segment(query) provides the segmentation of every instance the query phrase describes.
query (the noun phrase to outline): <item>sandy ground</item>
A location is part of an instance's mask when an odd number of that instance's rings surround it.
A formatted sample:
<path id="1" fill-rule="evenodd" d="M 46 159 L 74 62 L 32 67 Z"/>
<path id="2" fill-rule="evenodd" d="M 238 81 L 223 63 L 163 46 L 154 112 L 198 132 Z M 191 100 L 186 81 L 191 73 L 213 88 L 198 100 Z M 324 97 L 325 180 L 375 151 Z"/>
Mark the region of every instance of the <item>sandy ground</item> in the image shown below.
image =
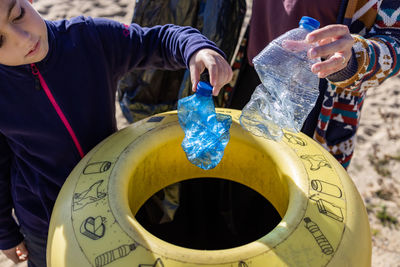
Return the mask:
<path id="1" fill-rule="evenodd" d="M 395 77 L 388 80 L 377 88 L 371 89 L 365 102 L 362 114 L 362 122 L 359 129 L 355 154 L 349 169 L 349 173 L 356 185 L 364 201 L 368 211 L 373 242 L 372 261 L 372 267 L 400 267 L 400 78 Z M 83 14 L 94 17 L 105 17 L 115 19 L 128 24 L 132 17 L 135 0 L 34 0 L 34 5 L 44 18 L 51 20 L 67 18 Z M 27 266 L 24 264 L 14 265 L 3 256 L 0 251 L 0 267 Z M 126 127 L 126 122 L 117 106 L 117 116 L 119 128 Z"/>
<path id="2" fill-rule="evenodd" d="M 370 90 L 364 104 L 362 115 L 361 124 L 357 134 L 357 141 L 355 154 L 349 169 L 349 173 L 356 185 L 365 203 L 369 216 L 373 245 L 372 258 L 373 266 L 400 267 L 400 77 L 394 77 L 384 82 L 380 87 Z"/>

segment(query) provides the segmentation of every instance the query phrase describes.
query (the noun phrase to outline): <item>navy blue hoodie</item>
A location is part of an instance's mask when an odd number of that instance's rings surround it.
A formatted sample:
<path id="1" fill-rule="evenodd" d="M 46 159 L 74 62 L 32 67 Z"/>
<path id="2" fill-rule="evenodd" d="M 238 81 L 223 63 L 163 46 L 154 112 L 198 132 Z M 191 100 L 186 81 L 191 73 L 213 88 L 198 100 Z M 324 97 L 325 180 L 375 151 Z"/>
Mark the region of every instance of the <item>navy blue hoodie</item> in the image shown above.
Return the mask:
<path id="1" fill-rule="evenodd" d="M 73 19 L 54 22 L 46 21 L 48 31 L 49 51 L 44 60 L 35 64 L 47 87 L 70 127 L 70 132 L 43 89 L 43 83 L 39 82 L 37 75 L 33 75 L 31 66 L 27 65 L 14 67 L 0 65 L 0 249 L 6 249 L 16 246 L 23 239 L 18 225 L 14 220 L 11 213 L 13 206 L 20 225 L 28 232 L 46 237 L 52 209 L 58 194 L 66 178 L 81 158 L 79 146 L 85 154 L 102 140 L 116 131 L 115 108 L 115 97 L 117 82 L 124 73 L 133 68 L 152 68 L 175 69 L 186 68 L 192 54 L 202 48 L 211 48 L 223 54 L 215 45 L 193 28 L 170 25 L 142 28 L 135 24 L 126 25 L 110 20 L 79 17 Z M 74 143 L 72 135 L 76 136 L 78 144 Z"/>

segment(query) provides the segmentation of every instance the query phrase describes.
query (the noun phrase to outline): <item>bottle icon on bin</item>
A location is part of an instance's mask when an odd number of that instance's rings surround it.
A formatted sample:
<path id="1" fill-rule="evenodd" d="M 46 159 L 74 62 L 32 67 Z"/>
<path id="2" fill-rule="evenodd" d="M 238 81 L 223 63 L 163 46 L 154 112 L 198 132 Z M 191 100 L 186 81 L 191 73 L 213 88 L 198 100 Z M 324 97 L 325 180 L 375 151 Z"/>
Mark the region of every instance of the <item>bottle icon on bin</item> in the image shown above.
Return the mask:
<path id="1" fill-rule="evenodd" d="M 320 229 L 319 226 L 308 217 L 305 217 L 304 220 L 306 224 L 304 225 L 307 229 L 312 235 L 316 241 L 321 250 L 324 254 L 328 255 L 333 254 L 334 250 L 330 243 Z"/>
<path id="2" fill-rule="evenodd" d="M 112 163 L 108 161 L 102 161 L 104 162 L 99 162 L 91 163 L 86 166 L 83 171 L 83 174 L 87 175 L 88 174 L 102 173 L 108 171 L 110 168 Z"/>

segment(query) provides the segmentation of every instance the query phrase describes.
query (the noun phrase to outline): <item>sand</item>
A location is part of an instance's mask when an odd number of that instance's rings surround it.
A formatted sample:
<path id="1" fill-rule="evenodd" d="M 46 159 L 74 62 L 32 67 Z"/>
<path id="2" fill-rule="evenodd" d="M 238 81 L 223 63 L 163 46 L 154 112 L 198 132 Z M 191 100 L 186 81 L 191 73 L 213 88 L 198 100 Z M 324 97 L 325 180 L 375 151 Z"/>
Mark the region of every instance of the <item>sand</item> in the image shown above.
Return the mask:
<path id="1" fill-rule="evenodd" d="M 364 104 L 362 115 L 361 124 L 357 134 L 357 143 L 354 157 L 348 171 L 359 191 L 367 207 L 371 229 L 373 250 L 372 255 L 372 267 L 400 267 L 400 261 L 400 78 L 395 77 L 386 81 L 379 87 L 370 90 Z M 47 19 L 51 20 L 74 17 L 81 14 L 94 17 L 108 17 L 126 23 L 131 22 L 135 0 L 34 0 L 34 7 Z M 0 253 L 0 267 L 26 266 L 25 262 L 15 266 Z M 123 129 L 127 124 L 117 105 L 117 113 L 118 127 Z"/>

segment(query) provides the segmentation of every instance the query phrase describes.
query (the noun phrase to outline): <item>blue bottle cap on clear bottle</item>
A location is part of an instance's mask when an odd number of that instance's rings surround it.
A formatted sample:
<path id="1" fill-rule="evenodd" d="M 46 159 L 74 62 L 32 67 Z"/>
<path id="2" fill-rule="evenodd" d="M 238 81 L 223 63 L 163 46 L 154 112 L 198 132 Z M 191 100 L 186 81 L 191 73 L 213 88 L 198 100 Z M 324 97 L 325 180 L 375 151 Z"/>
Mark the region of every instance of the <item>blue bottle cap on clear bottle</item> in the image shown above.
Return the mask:
<path id="1" fill-rule="evenodd" d="M 197 86 L 196 93 L 197 94 L 207 97 L 210 97 L 212 95 L 212 91 L 213 87 L 208 83 L 206 82 L 200 81 Z"/>
<path id="2" fill-rule="evenodd" d="M 319 28 L 320 24 L 321 23 L 317 20 L 311 17 L 305 16 L 303 16 L 299 22 L 299 26 L 308 30 L 312 31 Z"/>

